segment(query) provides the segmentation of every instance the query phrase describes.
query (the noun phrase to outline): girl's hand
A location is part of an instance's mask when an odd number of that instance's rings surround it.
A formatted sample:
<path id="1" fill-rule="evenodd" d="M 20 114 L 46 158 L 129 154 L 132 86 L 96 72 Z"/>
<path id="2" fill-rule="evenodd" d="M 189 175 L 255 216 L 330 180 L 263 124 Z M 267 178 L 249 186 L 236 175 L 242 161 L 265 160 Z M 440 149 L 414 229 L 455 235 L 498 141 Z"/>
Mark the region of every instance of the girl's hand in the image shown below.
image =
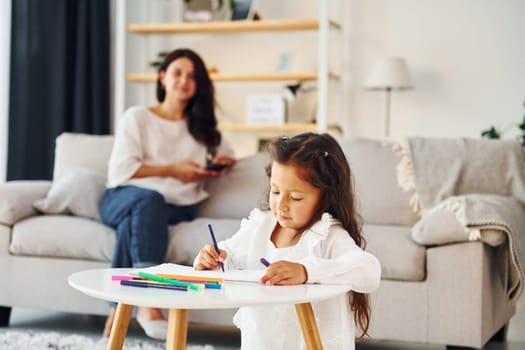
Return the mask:
<path id="1" fill-rule="evenodd" d="M 264 276 L 261 278 L 260 283 L 268 285 L 289 285 L 302 284 L 307 281 L 307 273 L 306 269 L 302 264 L 285 261 L 278 261 L 269 265 Z"/>
<path id="2" fill-rule="evenodd" d="M 220 267 L 219 262 L 224 262 L 227 256 L 227 251 L 220 249 L 220 254 L 218 254 L 212 244 L 206 244 L 199 252 L 198 263 L 194 267 L 195 270 L 218 270 Z"/>

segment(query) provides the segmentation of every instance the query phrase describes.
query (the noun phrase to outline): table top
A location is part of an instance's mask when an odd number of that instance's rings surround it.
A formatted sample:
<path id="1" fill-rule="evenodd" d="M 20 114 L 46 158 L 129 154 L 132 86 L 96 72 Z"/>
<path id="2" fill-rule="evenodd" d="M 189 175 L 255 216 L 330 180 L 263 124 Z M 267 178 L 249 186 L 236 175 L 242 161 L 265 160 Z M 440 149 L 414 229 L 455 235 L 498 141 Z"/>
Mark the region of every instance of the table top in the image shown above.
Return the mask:
<path id="1" fill-rule="evenodd" d="M 203 291 L 187 291 L 167 290 L 155 288 L 143 288 L 120 285 L 119 281 L 112 281 L 112 275 L 124 275 L 133 269 L 99 269 L 82 271 L 72 274 L 67 281 L 72 287 L 89 296 L 108 301 L 138 306 L 174 309 L 222 309 L 235 308 L 243 306 L 256 306 L 274 304 L 296 304 L 324 300 L 347 292 L 351 289 L 351 285 L 322 284 L 305 284 L 290 286 L 268 286 L 251 282 L 234 282 L 224 281 L 221 289 L 207 289 Z"/>

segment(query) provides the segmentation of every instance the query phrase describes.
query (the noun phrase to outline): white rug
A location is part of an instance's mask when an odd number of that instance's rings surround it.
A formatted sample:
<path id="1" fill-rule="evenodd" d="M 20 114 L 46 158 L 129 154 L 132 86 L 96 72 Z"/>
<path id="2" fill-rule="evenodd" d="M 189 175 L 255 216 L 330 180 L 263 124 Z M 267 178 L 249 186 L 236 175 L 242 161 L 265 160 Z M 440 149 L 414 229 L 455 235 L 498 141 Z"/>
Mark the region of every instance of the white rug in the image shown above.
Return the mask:
<path id="1" fill-rule="evenodd" d="M 107 345 L 107 339 L 99 339 L 95 340 L 86 336 L 74 334 L 70 335 L 66 335 L 55 332 L 11 331 L 12 330 L 0 331 L 0 349 L 3 350 L 93 350 L 105 350 Z M 125 350 L 165 350 L 165 342 L 151 340 L 126 339 L 124 347 Z M 188 346 L 186 350 L 213 350 L 213 346 L 208 345 L 202 346 Z"/>

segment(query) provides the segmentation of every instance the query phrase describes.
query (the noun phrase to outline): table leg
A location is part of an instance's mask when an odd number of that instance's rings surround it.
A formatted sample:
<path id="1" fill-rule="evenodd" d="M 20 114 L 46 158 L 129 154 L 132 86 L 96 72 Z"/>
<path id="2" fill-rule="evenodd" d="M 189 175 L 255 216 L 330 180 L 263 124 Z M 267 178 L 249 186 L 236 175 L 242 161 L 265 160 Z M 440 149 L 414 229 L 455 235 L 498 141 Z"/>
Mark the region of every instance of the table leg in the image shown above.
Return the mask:
<path id="1" fill-rule="evenodd" d="M 166 350 L 186 350 L 186 345 L 189 313 L 187 309 L 169 309 L 168 328 L 166 344 Z"/>
<path id="2" fill-rule="evenodd" d="M 319 333 L 312 308 L 311 303 L 304 303 L 295 305 L 296 311 L 301 327 L 305 341 L 306 347 L 309 350 L 321 350 L 323 349 Z"/>
<path id="3" fill-rule="evenodd" d="M 119 303 L 116 309 L 115 316 L 111 330 L 107 348 L 107 350 L 122 350 L 128 327 L 133 308 L 133 306 L 125 304 Z"/>

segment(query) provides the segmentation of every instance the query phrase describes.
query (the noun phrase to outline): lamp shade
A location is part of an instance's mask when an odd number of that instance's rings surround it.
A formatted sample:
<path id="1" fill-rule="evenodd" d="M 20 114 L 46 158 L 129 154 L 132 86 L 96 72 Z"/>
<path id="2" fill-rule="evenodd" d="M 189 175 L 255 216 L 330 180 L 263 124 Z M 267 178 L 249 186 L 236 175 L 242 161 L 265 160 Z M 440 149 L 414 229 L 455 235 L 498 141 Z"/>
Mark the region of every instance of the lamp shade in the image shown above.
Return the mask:
<path id="1" fill-rule="evenodd" d="M 365 88 L 372 90 L 382 90 L 389 89 L 396 90 L 409 89 L 413 87 L 407 65 L 404 59 L 399 57 L 391 57 L 382 59 L 375 63 L 365 83 Z"/>

